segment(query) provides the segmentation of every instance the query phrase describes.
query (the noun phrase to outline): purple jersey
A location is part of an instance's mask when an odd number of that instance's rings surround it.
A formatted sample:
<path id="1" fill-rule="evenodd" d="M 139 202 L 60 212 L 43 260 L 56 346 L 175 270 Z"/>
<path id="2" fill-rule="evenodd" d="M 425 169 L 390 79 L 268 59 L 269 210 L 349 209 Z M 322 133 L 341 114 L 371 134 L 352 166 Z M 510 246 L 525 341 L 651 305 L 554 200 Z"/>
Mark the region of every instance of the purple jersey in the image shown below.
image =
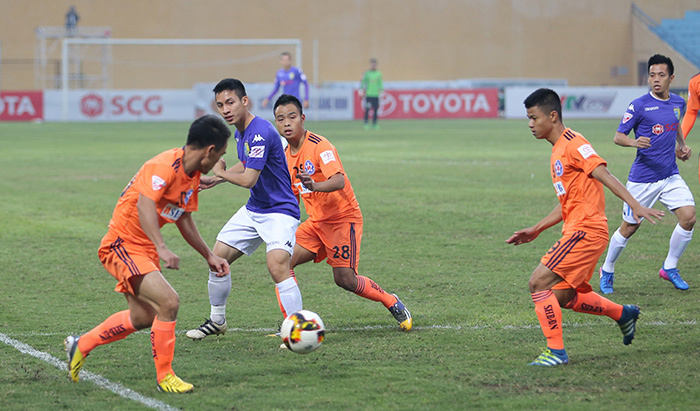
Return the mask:
<path id="1" fill-rule="evenodd" d="M 658 181 L 679 173 L 675 153 L 676 141 L 680 118 L 685 108 L 685 100 L 672 92 L 668 100 L 658 100 L 651 92 L 632 101 L 624 115 L 617 131 L 627 135 L 633 129 L 635 133 L 635 138 L 644 137 L 650 137 L 651 147 L 644 149 L 637 149 L 636 157 L 631 167 L 628 180 L 637 183 L 649 183 Z"/>
<path id="2" fill-rule="evenodd" d="M 237 145 L 238 157 L 245 167 L 261 171 L 258 181 L 250 190 L 250 197 L 246 205 L 247 210 L 258 213 L 281 213 L 300 219 L 300 209 L 291 187 L 291 180 L 287 165 L 283 147 L 278 133 L 271 123 L 261 117 L 254 117 L 245 130 L 242 136 L 237 129 L 234 135 Z"/>
<path id="3" fill-rule="evenodd" d="M 283 93 L 297 97 L 301 101 L 305 101 L 309 99 L 309 90 L 307 78 L 301 69 L 292 66 L 289 70 L 281 69 L 277 71 L 275 79 L 274 89 L 268 97 L 268 100 L 271 100 L 277 92 L 281 85 Z M 302 100 L 299 90 L 302 83 L 305 91 L 304 94 L 305 98 Z"/>

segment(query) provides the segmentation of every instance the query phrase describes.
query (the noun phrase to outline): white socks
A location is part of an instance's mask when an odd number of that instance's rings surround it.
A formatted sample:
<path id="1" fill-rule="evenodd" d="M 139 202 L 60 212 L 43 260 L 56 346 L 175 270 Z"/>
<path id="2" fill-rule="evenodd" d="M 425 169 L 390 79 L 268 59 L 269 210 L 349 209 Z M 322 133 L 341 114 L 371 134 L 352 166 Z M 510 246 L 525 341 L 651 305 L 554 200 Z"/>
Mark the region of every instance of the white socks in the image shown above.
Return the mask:
<path id="1" fill-rule="evenodd" d="M 670 239 L 669 247 L 669 251 L 663 266 L 664 269 L 670 269 L 677 268 L 677 264 L 680 257 L 681 257 L 692 238 L 693 230 L 689 231 L 684 230 L 679 224 L 677 224 Z"/>
<path id="2" fill-rule="evenodd" d="M 225 320 L 226 302 L 231 290 L 231 274 L 222 277 L 218 277 L 215 272 L 210 271 L 209 273 L 208 288 L 209 298 L 211 306 L 210 317 L 212 321 L 218 324 L 223 324 Z"/>
<path id="3" fill-rule="evenodd" d="M 212 321 L 218 324 L 225 323 L 226 303 L 231 291 L 231 275 L 227 275 L 222 277 L 217 277 L 215 273 L 210 271 L 209 275 L 208 286 L 209 299 L 211 306 L 210 317 Z M 277 289 L 281 306 L 288 315 L 302 309 L 303 307 L 301 293 L 295 279 L 291 277 L 275 285 Z"/>
<path id="4" fill-rule="evenodd" d="M 303 308 L 302 297 L 295 278 L 291 277 L 281 282 L 276 284 L 279 296 L 279 300 L 287 316 Z"/>
<path id="5" fill-rule="evenodd" d="M 614 266 L 616 261 L 626 246 L 628 239 L 621 235 L 618 228 L 615 232 L 611 237 L 605 261 L 602 267 L 603 270 L 610 273 L 614 272 Z"/>

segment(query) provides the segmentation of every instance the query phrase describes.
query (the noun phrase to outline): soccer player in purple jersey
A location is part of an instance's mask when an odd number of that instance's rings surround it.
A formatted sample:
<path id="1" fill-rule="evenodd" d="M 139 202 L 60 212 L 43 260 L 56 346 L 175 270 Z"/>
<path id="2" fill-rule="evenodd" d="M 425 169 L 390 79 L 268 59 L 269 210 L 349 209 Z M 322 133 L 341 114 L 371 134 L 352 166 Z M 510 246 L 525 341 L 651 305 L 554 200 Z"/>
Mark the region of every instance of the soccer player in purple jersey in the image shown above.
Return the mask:
<path id="1" fill-rule="evenodd" d="M 694 198 L 688 187 L 679 173 L 675 157 L 685 161 L 691 156 L 691 150 L 685 143 L 679 124 L 680 119 L 685 107 L 684 99 L 669 91 L 674 75 L 674 67 L 670 58 L 658 54 L 651 57 L 648 62 L 648 82 L 651 88 L 650 92 L 632 101 L 624 115 L 614 138 L 614 142 L 620 146 L 637 148 L 637 154 L 629 173 L 627 188 L 642 205 L 648 207 L 659 201 L 677 217 L 678 222 L 670 238 L 670 247 L 665 261 L 659 272 L 660 277 L 669 281 L 679 290 L 686 290 L 690 287 L 680 276 L 677 266 L 679 260 L 692 238 L 693 230 L 696 219 Z M 628 239 L 637 231 L 640 223 L 636 222 L 628 205 L 624 204 L 622 225 L 611 237 L 605 261 L 600 270 L 600 288 L 602 292 L 608 294 L 613 292 L 614 270 L 615 263 L 626 246 Z M 634 129 L 635 139 L 629 138 L 628 133 Z"/>
<path id="2" fill-rule="evenodd" d="M 309 108 L 309 88 L 307 78 L 300 68 L 292 66 L 292 58 L 290 52 L 284 52 L 280 54 L 280 62 L 282 67 L 276 74 L 274 88 L 268 97 L 262 101 L 262 107 L 266 109 L 270 101 L 278 91 L 281 85 L 283 94 L 293 95 L 303 102 L 303 108 Z M 299 90 L 302 83 L 304 87 L 304 99 L 301 98 Z"/>
<path id="3" fill-rule="evenodd" d="M 250 189 L 250 197 L 246 205 L 240 208 L 219 232 L 213 251 L 215 255 L 225 258 L 230 264 L 243 255 L 250 255 L 265 241 L 267 249 L 267 267 L 275 284 L 280 309 L 285 317 L 289 314 L 302 309 L 302 297 L 295 278 L 290 274 L 290 259 L 295 243 L 295 233 L 299 224 L 300 210 L 290 184 L 291 180 L 280 136 L 270 122 L 254 115 L 248 111 L 249 101 L 243 84 L 237 79 L 223 79 L 214 88 L 216 105 L 224 120 L 236 127 L 235 136 L 239 162 L 227 169 L 223 158 L 213 170 L 215 177 L 201 178 L 201 188 L 209 188 L 224 181 Z M 208 290 L 211 307 L 210 317 L 201 326 L 186 333 L 187 337 L 199 341 L 209 335 L 226 333 L 227 325 L 225 316 L 227 299 L 231 289 L 231 276 L 209 271 Z"/>

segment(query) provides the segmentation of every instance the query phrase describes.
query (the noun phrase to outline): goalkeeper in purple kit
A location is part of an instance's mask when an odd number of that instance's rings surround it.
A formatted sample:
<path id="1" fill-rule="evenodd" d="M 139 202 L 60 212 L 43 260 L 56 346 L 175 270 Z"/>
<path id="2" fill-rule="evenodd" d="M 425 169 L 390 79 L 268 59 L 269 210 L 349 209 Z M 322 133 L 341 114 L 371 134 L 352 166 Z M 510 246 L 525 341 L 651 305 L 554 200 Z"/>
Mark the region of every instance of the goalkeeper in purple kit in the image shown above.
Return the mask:
<path id="1" fill-rule="evenodd" d="M 274 88 L 268 97 L 262 101 L 262 107 L 266 109 L 270 101 L 276 94 L 281 86 L 282 88 L 282 94 L 287 94 L 297 97 L 303 104 L 303 108 L 309 108 L 309 86 L 306 76 L 300 68 L 292 66 L 292 58 L 290 52 L 284 52 L 280 54 L 280 62 L 282 67 L 276 74 Z M 304 88 L 304 98 L 302 99 L 299 89 L 303 84 Z"/>

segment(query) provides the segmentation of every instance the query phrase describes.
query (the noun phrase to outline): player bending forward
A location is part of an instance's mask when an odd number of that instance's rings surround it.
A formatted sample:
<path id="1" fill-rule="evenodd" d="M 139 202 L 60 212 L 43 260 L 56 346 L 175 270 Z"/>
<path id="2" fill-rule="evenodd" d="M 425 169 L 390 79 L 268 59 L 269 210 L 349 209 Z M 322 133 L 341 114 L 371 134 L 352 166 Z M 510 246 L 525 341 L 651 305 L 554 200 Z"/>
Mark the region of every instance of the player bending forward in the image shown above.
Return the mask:
<path id="1" fill-rule="evenodd" d="M 190 214 L 198 209 L 198 191 L 201 174 L 207 174 L 225 153 L 230 132 L 227 126 L 216 116 L 202 116 L 191 124 L 185 147 L 167 150 L 146 162 L 123 191 L 114 210 L 107 234 L 103 237 L 99 250 L 99 257 L 106 270 L 119 281 L 114 291 L 124 293 L 129 309 L 115 313 L 90 331 L 80 336 L 68 336 L 65 341 L 70 379 L 77 383 L 86 357 L 98 346 L 118 341 L 138 330 L 151 328 L 150 338 L 158 389 L 165 392 L 180 393 L 192 391 L 194 386 L 176 376 L 172 368 L 174 352 L 176 319 L 179 307 L 179 296 L 161 273 L 159 259 L 164 261 L 166 269 L 179 269 L 179 258 L 165 244 L 159 228 L 168 223 L 175 223 L 185 240 L 205 258 L 211 270 L 222 275 L 230 274 L 227 261 L 213 254 L 202 238 Z"/>
<path id="2" fill-rule="evenodd" d="M 624 345 L 630 344 L 635 336 L 635 327 L 640 311 L 638 306 L 617 304 L 593 292 L 589 282 L 599 258 L 605 250 L 609 238 L 605 208 L 603 184 L 632 208 L 635 218 L 659 218 L 663 216 L 663 211 L 643 207 L 608 170 L 605 162 L 582 135 L 564 126 L 561 116 L 561 101 L 556 92 L 548 89 L 538 89 L 524 100 L 531 131 L 535 138 L 546 140 L 552 144 L 551 171 L 555 191 L 560 203 L 543 219 L 532 227 L 516 231 L 505 243 L 518 245 L 532 241 L 544 230 L 557 224 L 563 220 L 562 237 L 550 248 L 533 272 L 529 281 L 530 292 L 541 328 L 547 340 L 547 349 L 529 365 L 548 366 L 567 364 L 569 360 L 563 342 L 561 307 L 588 314 L 607 316 L 616 321 L 622 330 Z"/>
<path id="3" fill-rule="evenodd" d="M 274 105 L 275 123 L 278 131 L 289 142 L 285 153 L 295 195 L 300 196 L 309 217 L 298 228 L 291 264 L 292 274 L 295 267 L 310 261 L 320 262 L 327 258 L 327 262 L 332 268 L 335 282 L 339 287 L 373 301 L 381 302 L 392 314 L 403 331 L 409 331 L 412 326 L 412 316 L 396 294 L 388 294 L 377 284 L 369 278 L 358 274 L 363 218 L 351 184 L 344 170 L 336 149 L 325 137 L 307 131 L 304 126 L 305 118 L 300 101 L 292 95 L 281 95 Z"/>

